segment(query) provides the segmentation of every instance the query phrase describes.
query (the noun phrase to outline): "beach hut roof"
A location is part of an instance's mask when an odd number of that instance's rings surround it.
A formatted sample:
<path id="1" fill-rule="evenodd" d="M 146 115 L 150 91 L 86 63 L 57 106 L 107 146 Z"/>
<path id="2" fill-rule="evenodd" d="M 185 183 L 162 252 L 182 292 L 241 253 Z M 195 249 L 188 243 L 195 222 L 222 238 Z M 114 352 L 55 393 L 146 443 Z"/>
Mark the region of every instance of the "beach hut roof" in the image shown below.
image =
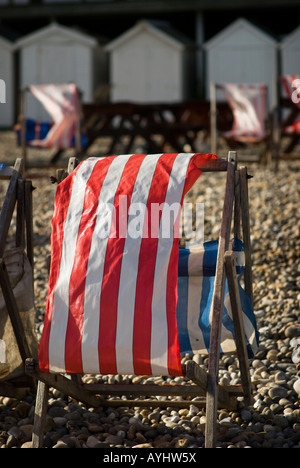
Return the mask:
<path id="1" fill-rule="evenodd" d="M 261 28 L 259 28 L 252 23 L 247 20 L 243 18 L 239 18 L 227 27 L 213 37 L 204 44 L 204 48 L 208 50 L 220 45 L 220 44 L 227 40 L 235 33 L 241 30 L 244 34 L 244 36 L 246 32 L 256 39 L 259 44 L 263 42 L 268 45 L 276 47 L 277 43 L 276 40 L 268 34 L 264 32 Z"/>
<path id="2" fill-rule="evenodd" d="M 134 26 L 110 42 L 105 48 L 109 52 L 114 50 L 142 32 L 147 32 L 152 35 L 159 38 L 163 42 L 164 42 L 170 46 L 181 51 L 187 46 L 192 45 L 191 41 L 182 34 L 170 26 L 169 23 L 163 21 L 159 21 L 141 20 Z"/>
<path id="3" fill-rule="evenodd" d="M 66 38 L 80 43 L 86 46 L 92 47 L 96 46 L 97 42 L 95 38 L 78 31 L 59 24 L 53 21 L 52 23 L 36 31 L 25 36 L 18 40 L 16 44 L 20 48 L 30 45 L 44 39 L 55 36 L 56 34 L 60 34 Z"/>

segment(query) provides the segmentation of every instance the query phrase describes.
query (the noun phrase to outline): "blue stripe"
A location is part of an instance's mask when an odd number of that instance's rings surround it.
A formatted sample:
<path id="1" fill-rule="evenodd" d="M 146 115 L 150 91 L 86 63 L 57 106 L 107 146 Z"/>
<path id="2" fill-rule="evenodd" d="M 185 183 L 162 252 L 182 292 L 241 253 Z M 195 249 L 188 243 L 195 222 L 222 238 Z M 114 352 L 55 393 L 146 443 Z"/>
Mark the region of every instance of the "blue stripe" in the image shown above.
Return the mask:
<path id="1" fill-rule="evenodd" d="M 188 286 L 189 280 L 187 276 L 183 276 L 178 278 L 178 299 L 176 312 L 177 320 L 177 325 L 179 341 L 180 352 L 190 353 L 192 352 L 191 347 L 187 326 L 188 304 Z"/>
<path id="2" fill-rule="evenodd" d="M 213 294 L 218 248 L 218 241 L 211 241 L 204 243 L 203 268 L 203 277 L 199 316 L 198 322 L 199 328 L 199 333 L 202 333 L 205 345 L 209 352 L 211 328 L 209 317 Z M 188 267 L 190 251 L 184 248 L 179 248 L 179 264 L 177 317 L 180 351 L 182 352 L 191 353 L 192 351 L 187 328 L 188 298 Z M 256 320 L 254 315 L 249 297 L 241 286 L 240 281 L 243 275 L 244 267 L 237 267 L 239 291 L 240 291 L 241 304 L 243 313 L 247 316 L 255 331 L 257 344 L 259 343 L 259 334 L 257 330 Z M 224 327 L 229 330 L 235 340 L 234 328 L 233 321 L 224 305 L 222 321 Z M 243 252 L 244 248 L 243 243 L 240 239 L 234 238 L 232 241 L 232 249 L 236 252 Z M 253 357 L 253 352 L 247 340 L 247 345 L 249 357 Z M 226 280 L 225 287 L 225 296 L 228 292 L 228 285 Z M 199 265 L 199 270 L 201 270 L 201 265 Z"/>
<path id="3" fill-rule="evenodd" d="M 215 275 L 217 259 L 218 249 L 218 241 L 216 240 L 214 241 L 210 241 L 203 244 L 204 249 L 203 262 L 203 276 L 213 276 Z M 186 248 L 180 247 L 179 250 L 178 276 L 188 276 L 188 265 L 190 250 Z M 244 252 L 243 243 L 240 239 L 234 238 L 232 241 L 232 247 L 233 251 L 238 252 Z M 244 267 L 237 267 L 237 274 L 244 270 Z M 201 267 L 201 265 L 198 266 Z"/>
<path id="4" fill-rule="evenodd" d="M 200 305 L 199 326 L 202 332 L 205 344 L 207 350 L 209 350 L 210 341 L 211 327 L 209 319 L 209 315 L 212 302 L 213 291 L 214 287 L 214 277 L 203 277 L 202 288 L 202 293 Z"/>
<path id="5" fill-rule="evenodd" d="M 188 276 L 188 260 L 190 252 L 189 249 L 184 248 L 180 247 L 179 250 L 178 270 L 178 276 Z"/>

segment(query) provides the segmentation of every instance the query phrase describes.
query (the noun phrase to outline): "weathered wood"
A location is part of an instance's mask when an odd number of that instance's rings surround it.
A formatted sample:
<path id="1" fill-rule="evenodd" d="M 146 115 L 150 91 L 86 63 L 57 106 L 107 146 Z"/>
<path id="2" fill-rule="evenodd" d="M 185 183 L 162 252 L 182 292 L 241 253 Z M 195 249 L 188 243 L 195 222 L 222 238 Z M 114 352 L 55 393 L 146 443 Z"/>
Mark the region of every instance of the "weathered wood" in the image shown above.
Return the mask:
<path id="1" fill-rule="evenodd" d="M 43 382 L 39 380 L 38 385 L 35 406 L 35 411 L 33 431 L 32 442 L 32 448 L 43 448 L 43 440 L 45 428 L 46 418 L 48 403 L 48 396 L 49 390 L 47 385 Z"/>
<path id="2" fill-rule="evenodd" d="M 20 353 L 22 359 L 25 363 L 26 358 L 32 357 L 31 355 L 23 325 L 20 317 L 19 312 L 15 298 L 11 287 L 9 278 L 5 264 L 3 259 L 0 259 L 0 284 L 8 313 L 10 318 Z"/>
<path id="3" fill-rule="evenodd" d="M 240 300 L 239 289 L 236 274 L 236 268 L 234 259 L 234 255 L 232 251 L 225 252 L 225 267 L 228 284 L 234 328 L 236 345 L 241 375 L 241 379 L 244 392 L 244 400 L 247 405 L 251 404 L 252 400 L 252 387 L 250 377 L 248 356 L 245 337 L 245 333 L 243 320 L 242 309 Z"/>
<path id="4" fill-rule="evenodd" d="M 206 435 L 206 447 L 214 447 L 216 440 L 216 422 L 218 394 L 218 377 L 220 350 L 220 337 L 222 318 L 224 300 L 225 282 L 224 256 L 227 249 L 228 250 L 231 226 L 232 214 L 234 195 L 235 171 L 236 164 L 231 160 L 236 153 L 230 152 L 228 157 L 229 161 L 227 173 L 227 177 L 225 194 L 219 239 L 219 243 L 213 296 L 212 303 L 212 321 L 210 341 L 209 364 L 207 386 L 207 412 Z"/>
<path id="5" fill-rule="evenodd" d="M 22 153 L 22 157 L 24 164 L 24 168 L 26 168 L 27 164 L 27 155 L 26 134 L 26 122 L 25 105 L 26 93 L 28 88 L 24 88 L 20 90 L 19 95 L 19 101 L 20 101 L 19 105 L 20 113 L 19 117 L 20 125 L 20 138 Z"/>
<path id="6" fill-rule="evenodd" d="M 211 83 L 210 88 L 210 130 L 211 152 L 214 154 L 218 153 L 217 152 L 217 116 L 216 95 L 216 87 L 215 83 Z"/>
<path id="7" fill-rule="evenodd" d="M 10 398 L 14 398 L 20 400 L 22 400 L 30 390 L 30 387 L 20 387 L 20 388 L 13 384 L 9 382 L 5 382 L 0 381 L 0 394 L 1 396 L 5 396 Z"/>
<path id="8" fill-rule="evenodd" d="M 18 179 L 17 192 L 17 207 L 16 230 L 16 246 L 24 248 L 25 234 L 24 211 L 25 213 L 25 181 L 22 177 Z"/>
<path id="9" fill-rule="evenodd" d="M 234 237 L 240 239 L 241 237 L 241 211 L 240 202 L 241 204 L 240 197 L 241 190 L 240 187 L 240 181 L 239 170 L 236 171 L 235 180 L 235 188 L 234 209 Z"/>
<path id="10" fill-rule="evenodd" d="M 205 397 L 200 397 L 195 400 L 189 400 L 191 399 L 183 400 L 166 400 L 150 399 L 138 400 L 132 399 L 134 400 L 125 399 L 127 400 L 119 399 L 101 399 L 101 406 L 106 407 L 126 407 L 130 408 L 135 407 L 158 408 L 165 408 L 169 407 L 180 408 L 189 408 L 192 404 L 200 408 L 204 408 L 206 404 Z"/>
<path id="11" fill-rule="evenodd" d="M 14 171 L 11 177 L 7 190 L 2 208 L 0 218 L 0 257 L 2 257 L 4 251 L 6 240 L 14 210 L 17 197 L 17 193 L 18 179 L 22 172 L 23 164 L 21 159 L 17 159 L 14 167 Z"/>
<path id="12" fill-rule="evenodd" d="M 32 197 L 32 193 L 33 189 L 31 180 L 25 180 L 25 213 L 26 235 L 26 244 L 27 256 L 32 268 L 32 275 L 34 278 L 34 254 L 33 231 L 33 220 Z"/>
<path id="13" fill-rule="evenodd" d="M 101 404 L 101 399 L 97 396 L 92 394 L 89 390 L 83 388 L 83 386 L 76 384 L 71 380 L 64 376 L 60 374 L 50 374 L 42 372 L 37 371 L 33 374 L 38 380 L 43 382 L 50 387 L 53 387 L 75 399 L 93 407 L 97 407 Z"/>
<path id="14" fill-rule="evenodd" d="M 208 374 L 202 369 L 192 360 L 187 362 L 187 377 L 197 384 L 201 390 L 207 391 Z M 219 386 L 218 388 L 218 392 L 216 404 L 218 408 L 225 408 L 229 410 L 235 410 L 237 406 L 236 397 L 236 393 L 232 392 L 227 388 Z"/>
<path id="15" fill-rule="evenodd" d="M 251 258 L 252 252 L 251 246 L 250 229 L 249 199 L 248 198 L 248 181 L 247 170 L 244 166 L 240 170 L 241 197 L 242 226 L 244 247 L 245 257 L 245 270 L 244 274 L 245 286 L 245 290 L 249 297 L 253 307 L 253 293 L 252 262 Z"/>
<path id="16" fill-rule="evenodd" d="M 96 383 L 94 384 L 84 384 L 82 387 L 94 393 L 100 395 L 120 395 L 143 396 L 159 395 L 160 396 L 176 396 L 174 395 L 189 397 L 187 396 L 193 397 L 203 395 L 206 390 L 198 385 L 167 385 L 145 384 L 100 384 Z"/>

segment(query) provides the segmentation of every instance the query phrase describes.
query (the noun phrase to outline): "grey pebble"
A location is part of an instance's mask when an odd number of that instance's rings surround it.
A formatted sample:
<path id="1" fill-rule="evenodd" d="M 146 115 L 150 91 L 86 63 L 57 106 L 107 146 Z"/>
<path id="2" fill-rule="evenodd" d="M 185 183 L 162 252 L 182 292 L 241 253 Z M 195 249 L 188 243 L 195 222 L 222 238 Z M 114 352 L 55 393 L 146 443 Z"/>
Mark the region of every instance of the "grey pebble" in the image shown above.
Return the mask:
<path id="1" fill-rule="evenodd" d="M 300 182 L 300 162 L 280 162 L 280 172 L 276 174 L 268 168 L 263 169 L 255 163 L 247 165 L 253 178 L 249 179 L 254 302 L 254 308 L 260 333 L 260 347 L 250 363 L 250 370 L 254 401 L 252 406 L 246 406 L 240 397 L 237 412 L 218 411 L 217 436 L 217 446 L 224 448 L 231 447 L 248 448 L 300 448 L 300 372 L 299 363 L 300 327 L 300 303 L 299 282 L 300 260 L 299 230 Z M 122 406 L 122 399 L 119 408 L 101 408 L 93 409 L 69 400 L 56 389 L 50 389 L 44 446 L 50 448 L 106 448 L 117 447 L 153 448 L 161 446 L 178 448 L 203 447 L 205 438 L 206 410 L 197 405 L 197 398 L 192 399 L 189 409 L 172 408 L 172 401 L 168 408 L 127 408 Z M 39 340 L 43 329 L 43 320 L 48 282 L 47 258 L 50 254 L 50 232 L 56 186 L 48 182 L 47 178 L 38 178 L 33 182 L 36 189 L 33 193 L 35 245 L 36 332 Z M 33 410 L 34 396 L 29 395 L 19 407 L 17 401 L 12 398 L 0 396 L 0 447 L 13 448 L 17 447 L 30 448 L 34 414 Z M 199 201 L 205 191 L 206 239 L 211 238 L 212 233 L 217 236 L 215 221 L 220 215 L 219 201 L 223 196 L 223 187 L 219 180 L 223 180 L 223 175 L 213 174 L 213 186 L 203 190 L 201 177 L 192 190 L 195 195 L 199 189 Z M 220 360 L 220 381 L 225 384 L 233 384 L 241 381 L 237 357 L 223 355 Z M 90 383 L 155 383 L 161 382 L 161 378 L 142 376 L 98 376 L 83 376 Z M 208 362 L 207 356 L 187 356 L 182 357 L 183 362 L 191 358 L 203 368 L 207 368 Z M 12 149 L 2 144 L 3 155 L 10 154 L 14 162 L 16 148 L 13 134 Z M 164 378 L 166 384 L 184 383 L 184 378 Z M 54 174 L 52 169 L 47 172 L 47 177 Z"/>

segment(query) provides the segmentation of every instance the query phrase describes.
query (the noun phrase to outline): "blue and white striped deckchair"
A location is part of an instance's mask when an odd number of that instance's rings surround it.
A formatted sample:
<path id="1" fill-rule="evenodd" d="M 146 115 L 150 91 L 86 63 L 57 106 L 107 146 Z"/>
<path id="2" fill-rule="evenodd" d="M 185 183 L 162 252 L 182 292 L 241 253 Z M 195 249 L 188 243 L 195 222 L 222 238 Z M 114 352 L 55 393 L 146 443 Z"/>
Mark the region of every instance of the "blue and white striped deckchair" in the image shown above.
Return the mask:
<path id="1" fill-rule="evenodd" d="M 214 286 L 218 247 L 218 241 L 210 241 L 205 243 L 196 250 L 191 250 L 184 248 L 180 248 L 179 253 L 178 284 L 177 323 L 180 349 L 181 353 L 208 354 L 210 341 L 212 313 L 211 308 Z M 248 357 L 252 358 L 257 350 L 259 337 L 255 318 L 250 299 L 240 284 L 243 276 L 245 262 L 243 244 L 241 240 L 234 238 L 232 244 L 232 249 L 235 254 L 236 267 L 244 326 Z M 228 285 L 226 280 L 221 334 L 220 353 L 234 353 L 236 349 L 235 336 Z"/>

